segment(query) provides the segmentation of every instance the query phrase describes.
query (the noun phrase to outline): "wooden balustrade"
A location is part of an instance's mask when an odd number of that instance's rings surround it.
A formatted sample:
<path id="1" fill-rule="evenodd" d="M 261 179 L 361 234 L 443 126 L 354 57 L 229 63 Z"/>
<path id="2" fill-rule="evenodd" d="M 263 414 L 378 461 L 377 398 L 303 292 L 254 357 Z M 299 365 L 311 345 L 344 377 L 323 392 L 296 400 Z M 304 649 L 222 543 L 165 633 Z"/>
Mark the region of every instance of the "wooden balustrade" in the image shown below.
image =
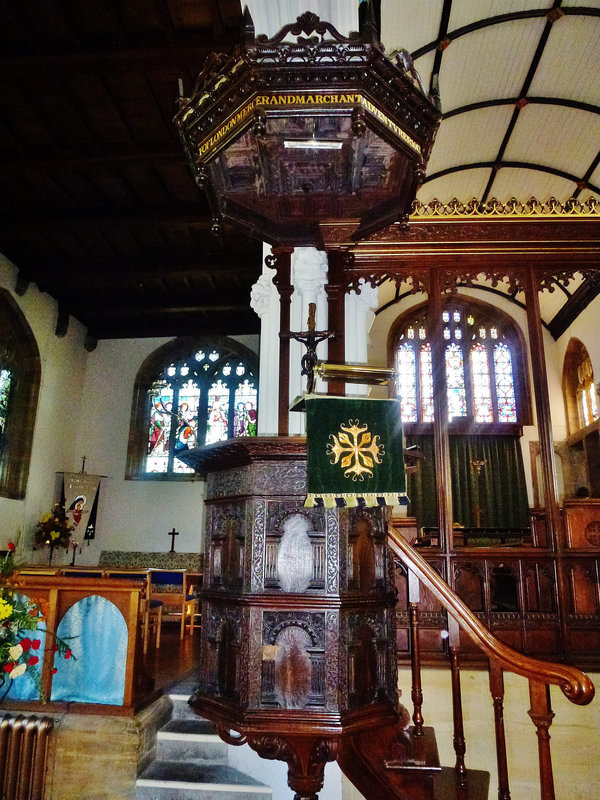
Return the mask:
<path id="1" fill-rule="evenodd" d="M 549 729 L 554 715 L 550 705 L 549 685 L 557 685 L 569 701 L 583 706 L 593 700 L 595 689 L 588 676 L 573 666 L 539 660 L 518 652 L 495 637 L 460 599 L 440 576 L 415 549 L 408 544 L 399 532 L 390 526 L 388 540 L 392 552 L 409 570 L 409 587 L 416 576 L 448 613 L 448 637 L 453 696 L 454 746 L 456 757 L 456 798 L 468 797 L 467 771 L 465 761 L 466 745 L 463 726 L 459 658 L 461 642 L 459 628 L 463 630 L 485 655 L 489 663 L 490 685 L 494 711 L 498 773 L 498 800 L 510 800 L 503 711 L 504 695 L 503 671 L 509 671 L 528 679 L 531 707 L 528 713 L 534 724 L 538 741 L 541 800 L 554 800 L 555 796 L 550 746 Z M 418 642 L 419 634 L 417 604 L 412 601 L 415 591 L 410 587 L 410 642 Z M 420 677 L 414 675 L 419 670 L 420 652 L 418 646 L 414 648 L 412 685 L 420 687 Z M 419 706 L 423 699 L 417 695 Z"/>

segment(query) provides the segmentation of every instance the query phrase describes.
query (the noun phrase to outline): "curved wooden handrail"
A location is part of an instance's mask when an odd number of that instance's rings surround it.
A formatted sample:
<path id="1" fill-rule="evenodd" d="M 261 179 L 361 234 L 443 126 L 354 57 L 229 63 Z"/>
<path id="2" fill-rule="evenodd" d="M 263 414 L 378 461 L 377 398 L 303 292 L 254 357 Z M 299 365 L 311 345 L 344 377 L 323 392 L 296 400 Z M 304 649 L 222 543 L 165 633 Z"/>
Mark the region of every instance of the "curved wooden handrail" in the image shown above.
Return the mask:
<path id="1" fill-rule="evenodd" d="M 520 653 L 499 640 L 487 629 L 418 552 L 407 543 L 393 526 L 388 525 L 388 542 L 395 555 L 403 561 L 429 589 L 490 659 L 495 660 L 505 669 L 532 680 L 547 684 L 558 685 L 568 700 L 579 705 L 588 704 L 593 699 L 595 692 L 594 684 L 584 672 L 572 666 L 536 659 Z"/>

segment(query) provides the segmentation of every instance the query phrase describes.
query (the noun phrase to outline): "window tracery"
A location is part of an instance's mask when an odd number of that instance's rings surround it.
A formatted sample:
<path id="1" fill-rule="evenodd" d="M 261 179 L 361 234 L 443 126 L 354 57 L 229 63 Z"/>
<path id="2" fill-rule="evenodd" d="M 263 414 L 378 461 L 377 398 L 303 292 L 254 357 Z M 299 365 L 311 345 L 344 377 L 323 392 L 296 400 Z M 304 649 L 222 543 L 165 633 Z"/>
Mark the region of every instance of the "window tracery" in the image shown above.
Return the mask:
<path id="1" fill-rule="evenodd" d="M 500 312 L 480 306 L 476 303 L 454 298 L 443 311 L 441 328 L 444 346 L 449 421 L 465 420 L 478 424 L 523 424 L 523 408 L 519 408 L 519 395 L 522 390 L 522 352 L 512 322 Z M 395 333 L 395 364 L 398 374 L 398 394 L 400 398 L 402 421 L 406 423 L 433 423 L 433 378 L 431 344 L 431 324 L 426 306 L 409 316 Z"/>

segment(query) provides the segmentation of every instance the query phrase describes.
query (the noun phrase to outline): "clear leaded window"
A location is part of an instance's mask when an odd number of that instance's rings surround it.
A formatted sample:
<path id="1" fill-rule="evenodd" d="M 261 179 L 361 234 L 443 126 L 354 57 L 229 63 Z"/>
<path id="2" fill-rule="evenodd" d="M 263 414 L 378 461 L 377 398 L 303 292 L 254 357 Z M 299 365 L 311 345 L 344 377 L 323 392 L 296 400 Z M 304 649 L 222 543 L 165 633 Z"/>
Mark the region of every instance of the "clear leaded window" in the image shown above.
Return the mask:
<path id="1" fill-rule="evenodd" d="M 4 368 L 0 365 L 0 452 L 2 451 L 3 445 L 3 439 L 7 424 L 9 409 L 9 403 L 11 391 L 12 373 L 10 369 Z"/>
<path id="2" fill-rule="evenodd" d="M 254 367 L 246 359 L 233 356 L 229 348 L 198 348 L 190 357 L 174 359 L 153 380 L 148 390 L 148 410 L 147 445 L 143 472 L 147 474 L 181 474 L 194 472 L 178 456 L 186 450 L 240 436 L 255 436 L 257 431 L 257 395 L 258 385 Z"/>
<path id="3" fill-rule="evenodd" d="M 581 427 L 586 427 L 599 418 L 599 413 L 592 364 L 586 350 L 577 368 L 577 401 L 581 423 Z"/>
<path id="4" fill-rule="evenodd" d="M 514 334 L 507 323 L 459 301 L 443 310 L 441 328 L 444 345 L 449 419 L 471 419 L 476 423 L 518 423 L 518 418 L 515 358 L 519 356 Z M 433 419 L 433 381 L 431 343 L 431 326 L 426 310 L 412 317 L 397 339 L 396 364 L 402 420 L 406 423 L 431 423 Z"/>

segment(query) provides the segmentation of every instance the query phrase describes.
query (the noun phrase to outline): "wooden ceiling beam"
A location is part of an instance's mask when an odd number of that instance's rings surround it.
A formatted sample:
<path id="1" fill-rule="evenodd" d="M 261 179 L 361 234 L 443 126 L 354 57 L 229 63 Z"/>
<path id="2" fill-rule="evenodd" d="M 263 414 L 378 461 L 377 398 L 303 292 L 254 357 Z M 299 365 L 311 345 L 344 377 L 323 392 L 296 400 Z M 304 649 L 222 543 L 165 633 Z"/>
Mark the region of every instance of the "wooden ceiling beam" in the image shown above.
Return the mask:
<path id="1" fill-rule="evenodd" d="M 250 311 L 239 311 L 233 314 L 218 315 L 216 319 L 209 315 L 190 314 L 183 318 L 172 316 L 165 317 L 157 328 L 156 319 L 147 317 L 132 319 L 131 317 L 113 321 L 110 325 L 100 325 L 92 324 L 88 325 L 88 334 L 91 338 L 104 339 L 131 338 L 144 338 L 158 336 L 215 335 L 215 332 L 227 331 L 227 335 L 243 335 L 258 334 L 260 330 L 260 321 L 257 315 Z"/>
<path id="2" fill-rule="evenodd" d="M 199 202 L 161 205 L 142 205 L 136 208 L 117 206 L 106 207 L 100 211 L 81 210 L 75 207 L 41 214 L 33 211 L 27 215 L 16 213 L 4 214 L 0 225 L 0 231 L 23 227 L 29 229 L 39 226 L 65 227 L 70 228 L 80 225 L 123 227 L 140 223 L 155 224 L 159 223 L 168 224 L 195 225 L 210 229 L 211 219 L 203 202 L 203 194 L 198 192 Z"/>
<path id="3" fill-rule="evenodd" d="M 178 163 L 184 164 L 184 156 L 181 147 L 174 142 L 163 141 L 151 143 L 125 144 L 94 146 L 78 149 L 30 148 L 26 150 L 5 150 L 0 152 L 0 168 L 8 168 L 23 169 L 30 173 L 32 169 L 52 169 L 57 168 L 63 170 L 78 168 L 98 167 L 102 168 L 113 165 L 144 163 L 155 165 Z"/>
<path id="4" fill-rule="evenodd" d="M 216 258 L 211 261 L 204 261 L 184 267 L 177 264 L 165 263 L 146 268 L 137 267 L 133 269 L 125 268 L 105 267 L 101 265 L 90 265 L 70 272 L 68 282 L 74 286 L 92 286 L 96 289 L 112 286 L 123 286 L 134 284 L 144 287 L 150 287 L 155 281 L 183 281 L 222 275 L 234 275 L 242 281 L 256 279 L 260 271 L 260 258 L 249 259 L 240 253 L 239 260 L 234 252 L 226 260 Z"/>
<path id="5" fill-rule="evenodd" d="M 209 53 L 226 51 L 239 40 L 239 31 L 235 30 L 222 36 L 180 37 L 168 43 L 140 39 L 134 46 L 130 43 L 124 49 L 116 49 L 114 44 L 83 50 L 66 48 L 15 53 L 5 52 L 0 55 L 0 73 L 9 74 L 24 76 L 45 71 L 56 73 L 73 70 L 80 72 L 96 72 L 120 70 L 160 68 L 162 72 L 190 68 L 199 72 L 204 59 Z"/>

